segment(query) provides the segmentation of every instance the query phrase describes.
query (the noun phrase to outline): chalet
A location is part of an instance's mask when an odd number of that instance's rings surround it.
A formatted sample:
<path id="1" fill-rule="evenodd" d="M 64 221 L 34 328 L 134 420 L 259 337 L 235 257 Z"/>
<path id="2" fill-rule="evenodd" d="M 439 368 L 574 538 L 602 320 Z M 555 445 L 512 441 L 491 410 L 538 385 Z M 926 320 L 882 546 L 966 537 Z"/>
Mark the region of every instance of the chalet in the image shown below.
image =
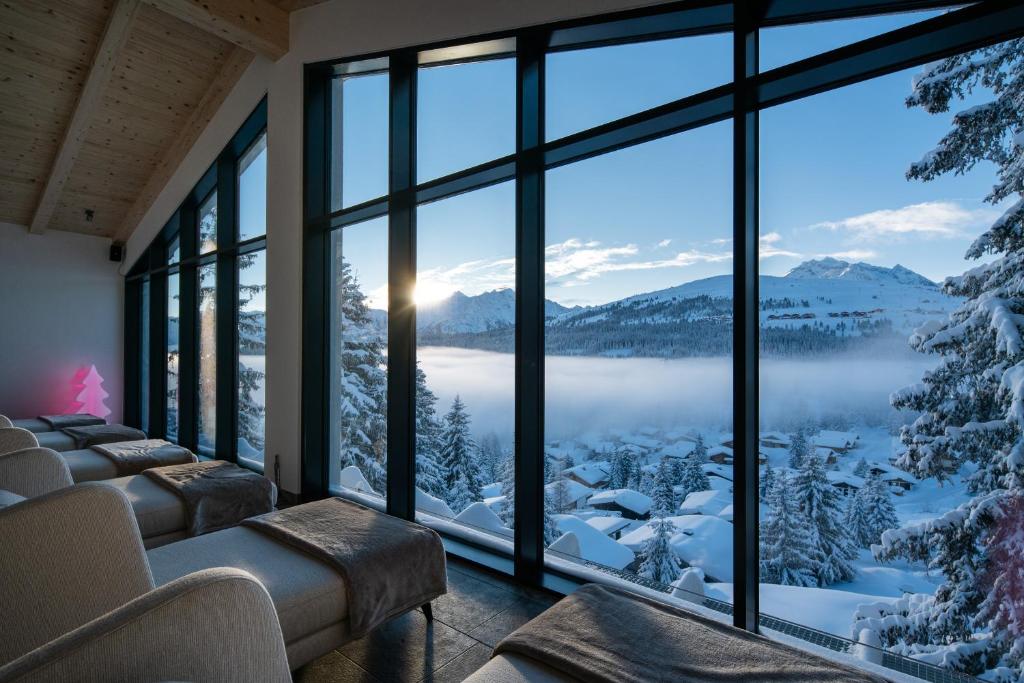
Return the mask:
<path id="1" fill-rule="evenodd" d="M 850 496 L 854 494 L 862 488 L 865 482 L 863 478 L 849 473 L 830 471 L 825 474 L 834 488 L 835 488 L 844 496 Z"/>
<path id="2" fill-rule="evenodd" d="M 812 442 L 815 447 L 827 448 L 840 453 L 845 453 L 856 446 L 860 436 L 853 432 L 846 432 L 830 430 L 823 430 L 813 437 Z"/>
<path id="3" fill-rule="evenodd" d="M 601 516 L 585 519 L 586 523 L 605 534 L 613 539 L 617 540 L 621 538 L 622 532 L 632 524 L 632 520 L 627 519 L 620 516 Z"/>
<path id="4" fill-rule="evenodd" d="M 594 494 L 589 498 L 588 503 L 593 508 L 607 511 L 618 512 L 626 519 L 648 519 L 653 502 L 651 498 L 637 491 L 629 489 L 612 489 Z"/>
<path id="5" fill-rule="evenodd" d="M 732 504 L 732 496 L 727 492 L 716 490 L 708 490 L 690 493 L 679 507 L 678 513 L 683 515 L 698 514 L 718 516 L 725 507 Z"/>
<path id="6" fill-rule="evenodd" d="M 783 448 L 787 449 L 791 446 L 792 442 L 791 438 L 787 435 L 780 432 L 762 432 L 759 436 L 760 445 L 765 448 Z"/>
<path id="7" fill-rule="evenodd" d="M 727 446 L 722 445 L 711 448 L 708 452 L 708 460 L 711 462 L 723 465 L 732 465 L 734 457 L 734 452 L 732 448 Z"/>
<path id="8" fill-rule="evenodd" d="M 728 465 L 716 463 L 711 463 L 703 465 L 702 468 L 708 477 L 717 477 L 732 482 L 733 478 L 733 469 L 731 461 Z"/>
<path id="9" fill-rule="evenodd" d="M 834 449 L 823 447 L 819 447 L 815 448 L 816 455 L 827 465 L 836 465 L 839 460 L 839 455 Z"/>
<path id="10" fill-rule="evenodd" d="M 912 475 L 904 471 L 893 466 L 882 463 L 873 463 L 869 469 L 870 473 L 878 475 L 889 487 L 892 492 L 897 495 L 901 495 L 905 492 L 910 490 L 920 481 Z"/>
<path id="11" fill-rule="evenodd" d="M 601 487 L 608 482 L 610 469 L 610 463 L 606 461 L 600 461 L 598 462 L 588 462 L 563 470 L 562 475 L 565 478 L 576 482 L 584 486 L 592 489 Z"/>
<path id="12" fill-rule="evenodd" d="M 588 499 L 595 490 L 572 479 L 562 479 L 545 485 L 546 494 L 553 499 L 558 510 L 562 512 L 583 508 Z"/>

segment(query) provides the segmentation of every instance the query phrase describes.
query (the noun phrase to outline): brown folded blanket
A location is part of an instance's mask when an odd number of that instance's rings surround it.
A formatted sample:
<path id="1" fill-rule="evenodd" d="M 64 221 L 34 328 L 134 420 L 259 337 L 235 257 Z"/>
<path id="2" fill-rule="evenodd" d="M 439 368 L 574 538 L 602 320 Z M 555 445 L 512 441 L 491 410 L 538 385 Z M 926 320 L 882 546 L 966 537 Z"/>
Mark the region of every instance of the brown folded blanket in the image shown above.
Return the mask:
<path id="1" fill-rule="evenodd" d="M 42 415 L 37 418 L 47 424 L 54 430 L 59 430 L 71 427 L 98 425 L 106 424 L 104 419 L 90 414 L 66 414 L 62 415 Z"/>
<path id="2" fill-rule="evenodd" d="M 198 462 L 197 458 L 190 450 L 161 439 L 147 439 L 136 441 L 129 441 L 91 446 L 93 450 L 105 456 L 115 464 L 119 476 L 127 476 L 137 474 L 151 468 Z"/>
<path id="3" fill-rule="evenodd" d="M 273 483 L 264 476 L 225 461 L 206 461 L 193 463 L 148 469 L 141 473 L 180 496 L 185 503 L 189 524 L 189 534 L 196 536 L 236 525 L 245 518 L 266 513 L 273 510 L 276 494 Z"/>
<path id="4" fill-rule="evenodd" d="M 245 520 L 242 525 L 256 529 L 280 541 L 306 552 L 336 569 L 345 581 L 350 630 L 354 638 L 358 638 L 392 617 L 418 607 L 447 592 L 445 553 L 441 540 L 437 533 L 422 526 L 337 498 L 328 498 Z"/>
<path id="5" fill-rule="evenodd" d="M 123 425 L 115 424 L 99 424 L 64 428 L 61 431 L 75 440 L 75 448 L 81 450 L 96 445 L 126 441 L 134 441 L 147 439 L 147 435 L 140 430 Z"/>
<path id="6" fill-rule="evenodd" d="M 678 683 L 705 683 L 709 681 L 748 681 L 846 683 L 882 683 L 884 679 L 846 667 L 786 645 L 638 595 L 595 584 L 588 584 L 506 637 L 495 648 L 493 656 L 504 653 L 516 654 L 538 661 L 578 680 L 608 683 L 649 683 L 660 681 Z"/>

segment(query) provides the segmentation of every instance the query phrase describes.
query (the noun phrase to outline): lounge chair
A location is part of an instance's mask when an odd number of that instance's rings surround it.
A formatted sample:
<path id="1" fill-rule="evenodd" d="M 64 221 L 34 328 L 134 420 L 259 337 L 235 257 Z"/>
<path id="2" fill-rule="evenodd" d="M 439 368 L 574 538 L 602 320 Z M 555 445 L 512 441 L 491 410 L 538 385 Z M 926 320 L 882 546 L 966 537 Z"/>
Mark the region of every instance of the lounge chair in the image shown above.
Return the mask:
<path id="1" fill-rule="evenodd" d="M 111 488 L 124 495 L 132 507 L 145 548 L 153 548 L 189 537 L 189 522 L 187 508 L 181 497 L 144 475 L 133 475 L 94 482 L 95 485 Z M 75 484 L 66 456 L 45 448 L 33 447 L 0 455 L 0 488 L 23 498 L 33 498 Z M 277 496 L 276 487 L 272 487 L 274 504 Z M 8 504 L 15 501 L 7 496 Z"/>
<path id="2" fill-rule="evenodd" d="M 35 447 L 39 445 L 35 435 L 27 430 L 15 427 L 0 427 L 0 455 L 23 449 Z"/>
<path id="3" fill-rule="evenodd" d="M 4 619 L 0 623 L 0 681 L 122 680 L 127 681 L 199 680 L 285 682 L 290 680 L 282 632 L 269 593 L 254 577 L 238 569 L 223 568 L 194 573 L 157 588 L 133 516 L 125 498 L 103 487 L 88 485 L 64 489 L 0 511 L 0 584 L 3 588 Z"/>
<path id="4" fill-rule="evenodd" d="M 3 620 L 7 627 L 24 629 L 28 635 L 44 628 L 46 632 L 24 643 L 25 635 L 0 644 L 0 662 L 11 656 L 11 646 L 23 652 L 110 609 L 112 602 L 122 603 L 152 589 L 178 585 L 184 579 L 222 566 L 249 573 L 261 582 L 271 596 L 284 640 L 289 668 L 294 669 L 353 639 L 353 602 L 386 603 L 395 596 L 386 596 L 362 584 L 354 585 L 333 566 L 310 553 L 250 527 L 237 527 L 184 541 L 143 554 L 137 525 L 124 496 L 101 484 L 82 484 L 0 511 L 0 543 L 14 536 L 18 542 L 0 561 L 0 584 L 16 581 L 27 572 L 29 587 L 15 586 L 15 592 L 28 602 L 37 594 L 45 595 L 43 609 L 36 615 L 26 610 L 20 617 Z M 18 557 L 21 546 L 32 545 L 28 535 L 48 540 L 38 552 L 58 554 L 68 545 L 75 560 L 49 572 L 25 571 L 25 563 Z M 392 586 L 399 593 L 404 585 L 419 585 L 424 564 L 407 555 L 408 559 L 389 568 L 393 572 L 408 574 Z M 166 645 L 182 638 L 192 643 L 192 635 L 186 632 L 159 635 Z M 82 564 L 82 572 L 61 583 L 62 573 Z M 386 523 L 401 523 L 381 513 L 366 511 Z M 443 578 L 443 550 L 438 538 L 435 542 Z M 195 657 L 186 646 L 178 656 Z M 443 588 L 424 599 L 425 603 L 444 592 Z M 32 558 L 31 567 L 46 560 Z M 426 530 L 416 526 L 420 539 Z M 91 605 L 94 594 L 101 604 Z M 55 534 L 47 531 L 55 527 L 62 529 Z M 60 604 L 66 604 L 66 614 L 61 613 Z"/>
<path id="5" fill-rule="evenodd" d="M 0 414 L 0 427 L 7 426 L 12 426 L 28 430 L 34 433 L 43 433 L 55 431 L 60 428 L 54 425 L 54 421 L 60 418 L 73 417 L 78 417 L 85 418 L 81 424 L 101 424 L 106 421 L 101 418 L 86 414 L 78 415 L 44 416 L 30 418 L 12 419 Z"/>
<path id="6" fill-rule="evenodd" d="M 58 452 L 74 451 L 96 444 L 105 444 L 138 440 L 147 438 L 145 433 L 137 429 L 117 424 L 103 424 L 68 428 L 34 434 L 40 446 L 50 448 Z M 89 437 L 88 439 L 72 434 L 72 430 L 79 430 L 83 432 L 101 428 L 105 433 L 100 437 Z"/>

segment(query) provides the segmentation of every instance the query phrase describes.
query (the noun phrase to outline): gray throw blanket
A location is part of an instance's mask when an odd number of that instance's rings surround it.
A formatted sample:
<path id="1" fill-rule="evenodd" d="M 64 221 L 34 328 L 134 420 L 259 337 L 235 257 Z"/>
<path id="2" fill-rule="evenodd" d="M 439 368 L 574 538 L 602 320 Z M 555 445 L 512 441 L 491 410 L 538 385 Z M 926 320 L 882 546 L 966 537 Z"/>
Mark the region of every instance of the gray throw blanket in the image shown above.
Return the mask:
<path id="1" fill-rule="evenodd" d="M 270 512 L 275 502 L 275 490 L 271 481 L 264 476 L 225 461 L 206 461 L 193 463 L 148 469 L 141 473 L 175 493 L 185 502 L 190 535 L 196 536 L 236 525 L 245 518 Z"/>
<path id="2" fill-rule="evenodd" d="M 499 642 L 493 655 L 505 653 L 520 655 L 543 663 L 571 677 L 584 681 L 608 683 L 650 683 L 660 681 L 678 683 L 705 683 L 709 681 L 749 681 L 839 683 L 882 683 L 884 679 L 843 666 L 783 644 L 641 596 L 590 583 L 573 593 Z"/>
<path id="3" fill-rule="evenodd" d="M 197 458 L 190 450 L 161 439 L 147 439 L 136 441 L 129 441 L 91 446 L 93 450 L 105 456 L 113 462 L 117 469 L 118 476 L 134 475 L 151 468 L 198 462 Z"/>
<path id="4" fill-rule="evenodd" d="M 440 537 L 430 529 L 339 498 L 328 498 L 245 520 L 242 525 L 256 529 L 280 541 L 306 552 L 336 569 L 345 581 L 351 635 L 357 639 L 392 617 L 418 607 L 447 592 L 445 553 Z"/>
<path id="5" fill-rule="evenodd" d="M 49 425 L 54 430 L 61 430 L 70 427 L 97 425 L 105 424 L 105 419 L 89 414 L 67 414 L 63 415 L 42 415 L 37 418 Z"/>
<path id="6" fill-rule="evenodd" d="M 101 424 L 62 428 L 61 432 L 75 439 L 75 448 L 81 450 L 96 445 L 126 441 L 134 441 L 147 439 L 147 435 L 140 430 L 118 424 Z"/>

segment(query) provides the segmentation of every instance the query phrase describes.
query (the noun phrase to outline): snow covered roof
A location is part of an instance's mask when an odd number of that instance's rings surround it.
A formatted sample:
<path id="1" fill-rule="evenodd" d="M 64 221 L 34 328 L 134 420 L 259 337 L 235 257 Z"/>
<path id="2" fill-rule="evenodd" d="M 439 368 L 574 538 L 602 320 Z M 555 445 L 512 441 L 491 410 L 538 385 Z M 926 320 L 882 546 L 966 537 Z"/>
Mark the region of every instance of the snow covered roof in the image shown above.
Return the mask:
<path id="1" fill-rule="evenodd" d="M 567 501 L 574 503 L 585 499 L 593 493 L 593 489 L 583 485 L 576 481 L 571 479 L 561 479 L 560 481 L 547 484 L 544 488 L 548 494 L 556 495 L 557 489 L 560 485 L 564 487 L 564 493 Z"/>
<path id="2" fill-rule="evenodd" d="M 729 481 L 732 481 L 733 477 L 733 467 L 730 465 L 724 465 L 713 463 L 703 464 L 702 468 L 707 475 L 712 476 L 720 477 Z"/>
<path id="3" fill-rule="evenodd" d="M 759 435 L 759 440 L 763 442 L 783 444 L 783 445 L 787 445 L 791 444 L 791 438 L 785 433 L 768 431 L 770 432 L 761 432 Z"/>
<path id="4" fill-rule="evenodd" d="M 719 445 L 720 446 L 715 446 L 709 449 L 707 453 L 708 458 L 721 454 L 726 456 L 728 459 L 732 459 L 734 456 L 734 450 L 730 447 Z"/>
<path id="5" fill-rule="evenodd" d="M 586 519 L 586 523 L 605 534 L 609 535 L 621 530 L 631 524 L 632 520 L 617 516 L 597 516 Z"/>
<path id="6" fill-rule="evenodd" d="M 514 532 L 504 525 L 499 517 L 483 502 L 474 502 L 456 516 L 455 521 L 480 529 L 511 538 Z"/>
<path id="7" fill-rule="evenodd" d="M 813 445 L 829 448 L 846 450 L 854 446 L 860 437 L 855 432 L 846 432 L 830 430 L 823 430 L 813 437 Z"/>
<path id="8" fill-rule="evenodd" d="M 826 459 L 836 453 L 832 448 L 819 446 L 815 448 L 815 452 L 817 456 L 823 459 Z"/>
<path id="9" fill-rule="evenodd" d="M 732 504 L 730 504 L 725 507 L 718 513 L 718 517 L 727 521 L 731 522 L 733 521 L 734 509 Z"/>
<path id="10" fill-rule="evenodd" d="M 731 582 L 733 577 L 732 568 L 733 549 L 732 545 L 733 525 L 717 516 L 695 515 L 686 515 L 668 518 L 675 526 L 678 532 L 671 540 L 671 545 L 676 552 L 687 564 L 700 568 L 710 577 L 718 581 Z M 641 549 L 643 544 L 652 534 L 652 524 L 648 522 L 639 528 L 623 536 L 618 542 L 637 552 Z"/>
<path id="11" fill-rule="evenodd" d="M 342 469 L 339 474 L 338 483 L 342 487 L 360 492 L 378 495 L 376 491 L 374 491 L 365 478 L 360 469 L 355 466 L 349 466 Z"/>
<path id="12" fill-rule="evenodd" d="M 610 471 L 610 463 L 606 461 L 590 462 L 568 468 L 563 471 L 563 476 L 572 475 L 589 486 L 593 487 L 607 479 Z"/>
<path id="13" fill-rule="evenodd" d="M 659 459 L 664 457 L 679 458 L 685 458 L 691 454 L 695 449 L 696 445 L 694 442 L 686 441 L 679 441 L 675 443 L 666 445 L 654 453 L 654 456 Z"/>
<path id="14" fill-rule="evenodd" d="M 844 484 L 857 489 L 862 488 L 865 482 L 863 478 L 849 473 L 833 471 L 827 471 L 826 476 L 830 483 L 834 485 L 840 484 Z"/>
<path id="15" fill-rule="evenodd" d="M 552 550 L 561 552 L 617 569 L 622 569 L 632 563 L 635 557 L 633 550 L 614 540 L 588 523 L 568 514 L 557 518 L 557 528 L 563 535 L 548 547 Z M 574 539 L 564 539 L 571 534 Z"/>
<path id="16" fill-rule="evenodd" d="M 629 489 L 611 489 L 599 492 L 590 497 L 589 504 L 593 506 L 604 504 L 616 504 L 625 509 L 641 515 L 648 513 L 653 505 L 651 498 L 639 492 Z"/>
<path id="17" fill-rule="evenodd" d="M 718 515 L 724 507 L 732 504 L 732 496 L 726 492 L 719 490 L 708 490 L 690 493 L 679 507 L 679 513 L 686 515 Z"/>
<path id="18" fill-rule="evenodd" d="M 418 511 L 449 519 L 455 518 L 455 514 L 445 502 L 426 493 L 417 487 L 416 490 L 416 507 Z"/>

